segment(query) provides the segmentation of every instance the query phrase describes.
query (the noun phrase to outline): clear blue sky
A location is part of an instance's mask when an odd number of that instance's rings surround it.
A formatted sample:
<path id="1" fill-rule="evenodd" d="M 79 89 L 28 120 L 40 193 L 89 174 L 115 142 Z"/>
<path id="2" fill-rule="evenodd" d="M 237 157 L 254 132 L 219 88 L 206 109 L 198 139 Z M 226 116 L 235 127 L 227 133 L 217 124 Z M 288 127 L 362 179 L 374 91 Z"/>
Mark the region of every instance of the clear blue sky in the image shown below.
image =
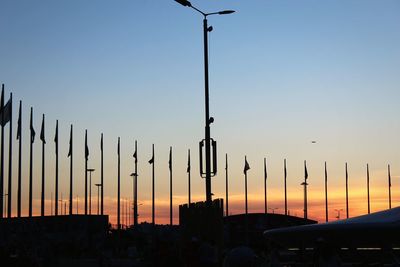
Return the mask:
<path id="1" fill-rule="evenodd" d="M 248 156 L 251 169 L 250 191 L 261 194 L 262 159 L 265 155 L 269 159 L 271 187 L 282 190 L 282 158 L 288 158 L 290 185 L 301 193 L 302 161 L 308 159 L 311 188 L 322 186 L 322 162 L 327 159 L 332 175 L 332 186 L 343 187 L 344 162 L 348 160 L 356 184 L 363 184 L 364 163 L 370 162 L 378 180 L 386 181 L 383 175 L 387 163 L 392 163 L 394 176 L 400 174 L 400 105 L 400 2 L 396 0 L 305 1 L 267 0 L 239 1 L 193 0 L 192 4 L 206 11 L 233 9 L 238 12 L 231 15 L 210 17 L 209 24 L 215 28 L 210 35 L 210 75 L 211 113 L 215 118 L 211 133 L 219 143 L 219 173 L 214 182 L 216 196 L 224 196 L 224 152 L 229 153 L 232 167 L 232 194 L 242 194 L 242 173 L 244 156 Z M 159 156 L 158 166 L 160 198 L 166 196 L 168 147 L 174 146 L 176 170 L 176 194 L 184 196 L 186 185 L 186 149 L 192 148 L 195 194 L 204 194 L 203 181 L 198 178 L 197 142 L 203 138 L 204 108 L 202 17 L 189 8 L 185 8 L 173 1 L 140 0 L 128 1 L 79 0 L 57 1 L 3 0 L 0 4 L 0 82 L 5 83 L 7 92 L 12 91 L 16 100 L 22 99 L 24 104 L 24 122 L 27 126 L 29 106 L 34 106 L 37 132 L 39 132 L 41 113 L 47 114 L 47 140 L 52 141 L 55 118 L 60 120 L 60 138 L 66 139 L 60 150 L 67 153 L 69 123 L 74 123 L 77 151 L 82 144 L 84 129 L 88 127 L 93 165 L 98 165 L 98 145 L 100 132 L 104 132 L 107 142 L 110 197 L 114 197 L 115 143 L 118 135 L 122 137 L 125 181 L 128 185 L 134 138 L 139 140 L 143 192 L 141 198 L 148 198 L 150 169 L 147 163 L 154 142 Z M 52 142 L 48 142 L 48 192 L 52 191 Z M 83 152 L 77 156 L 76 183 L 82 183 Z M 39 164 L 40 148 L 38 141 L 36 151 Z M 25 141 L 29 133 L 25 127 Z M 67 160 L 62 167 L 67 170 Z M 318 140 L 313 146 L 310 140 Z M 80 186 L 76 191 L 82 195 Z"/>

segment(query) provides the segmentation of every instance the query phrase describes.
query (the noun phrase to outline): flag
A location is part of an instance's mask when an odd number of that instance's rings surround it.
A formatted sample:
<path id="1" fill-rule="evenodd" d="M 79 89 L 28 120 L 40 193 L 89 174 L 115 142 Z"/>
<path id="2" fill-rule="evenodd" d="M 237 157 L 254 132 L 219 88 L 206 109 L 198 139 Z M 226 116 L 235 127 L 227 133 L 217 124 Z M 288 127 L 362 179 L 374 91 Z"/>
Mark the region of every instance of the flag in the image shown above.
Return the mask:
<path id="1" fill-rule="evenodd" d="M 391 187 L 391 178 L 390 169 L 390 165 L 388 165 L 388 177 L 389 187 Z"/>
<path id="2" fill-rule="evenodd" d="M 36 134 L 33 126 L 33 108 L 31 108 L 31 112 L 30 123 L 31 139 L 31 143 L 34 143 L 35 135 Z"/>
<path id="3" fill-rule="evenodd" d="M 149 164 L 153 164 L 154 162 L 154 150 L 152 156 L 152 157 L 148 162 Z"/>
<path id="4" fill-rule="evenodd" d="M 325 167 L 324 165 L 325 168 L 324 172 L 325 170 L 325 181 L 327 181 L 327 170 L 326 161 L 325 163 Z"/>
<path id="5" fill-rule="evenodd" d="M 89 154 L 89 150 L 87 142 L 87 130 L 85 130 L 85 159 L 88 160 Z"/>
<path id="6" fill-rule="evenodd" d="M 266 158 L 264 158 L 264 177 L 266 181 L 267 179 L 267 169 L 266 162 Z"/>
<path id="7" fill-rule="evenodd" d="M 306 165 L 306 161 L 304 161 L 305 175 L 305 179 L 306 181 L 308 177 L 308 173 Z"/>
<path id="8" fill-rule="evenodd" d="M 120 137 L 118 137 L 118 141 L 117 150 L 117 154 L 120 155 Z"/>
<path id="9" fill-rule="evenodd" d="M 247 160 L 245 156 L 245 161 L 244 172 L 243 170 L 244 174 L 247 174 L 247 172 L 250 168 L 249 163 L 248 164 Z"/>
<path id="10" fill-rule="evenodd" d="M 348 172 L 347 167 L 347 163 L 346 161 L 345 166 L 346 180 L 347 182 L 348 178 Z"/>
<path id="11" fill-rule="evenodd" d="M 137 163 L 137 151 L 136 140 L 135 143 L 135 151 L 133 155 L 134 160 L 135 158 L 135 163 Z"/>
<path id="12" fill-rule="evenodd" d="M 73 131 L 72 133 L 73 129 L 73 127 L 71 124 L 70 133 L 69 150 L 67 158 L 68 156 L 69 158 L 72 154 L 72 144 L 73 146 L 72 142 L 73 142 L 72 138 L 74 137 L 72 137 Z"/>
<path id="13" fill-rule="evenodd" d="M 172 147 L 170 147 L 169 159 L 168 163 L 170 172 L 172 169 Z"/>
<path id="14" fill-rule="evenodd" d="M 0 123 L 3 127 L 10 121 L 11 117 L 12 107 L 12 103 L 11 98 L 10 98 L 4 107 L 1 108 L 0 113 Z"/>
<path id="15" fill-rule="evenodd" d="M 187 173 L 189 173 L 191 169 L 190 156 L 190 148 L 188 151 L 188 158 L 187 169 Z"/>
<path id="16" fill-rule="evenodd" d="M 19 111 L 19 115 L 17 125 L 17 139 L 18 141 L 21 137 L 21 123 L 22 107 L 22 101 L 20 101 Z"/>
<path id="17" fill-rule="evenodd" d="M 103 132 L 101 135 L 100 148 L 102 152 L 103 150 Z"/>
<path id="18" fill-rule="evenodd" d="M 55 134 L 54 141 L 56 145 L 55 146 L 55 151 L 57 155 L 58 153 L 58 120 L 56 120 L 56 125 Z"/>
<path id="19" fill-rule="evenodd" d="M 45 118 L 43 113 L 42 123 L 41 127 L 40 140 L 45 144 L 46 144 L 45 137 Z"/>

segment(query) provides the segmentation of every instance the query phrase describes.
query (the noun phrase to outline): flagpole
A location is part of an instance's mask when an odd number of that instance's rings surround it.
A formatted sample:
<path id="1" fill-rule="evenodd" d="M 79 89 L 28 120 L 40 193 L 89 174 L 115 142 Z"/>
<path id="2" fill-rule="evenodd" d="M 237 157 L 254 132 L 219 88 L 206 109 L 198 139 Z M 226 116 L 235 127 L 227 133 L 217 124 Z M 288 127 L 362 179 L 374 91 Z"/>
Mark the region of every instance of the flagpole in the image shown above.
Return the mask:
<path id="1" fill-rule="evenodd" d="M 267 206 L 267 173 L 266 158 L 264 158 L 264 202 L 265 210 L 265 214 L 267 214 L 267 209 L 268 211 Z"/>
<path id="2" fill-rule="evenodd" d="M 89 214 L 88 213 L 88 203 L 87 180 L 88 177 L 87 176 L 88 166 L 87 168 L 88 162 L 88 158 L 86 154 L 87 144 L 87 130 L 85 130 L 85 215 Z"/>
<path id="3" fill-rule="evenodd" d="M 138 175 L 137 170 L 137 140 L 135 140 L 135 154 L 134 152 L 135 157 L 134 164 L 135 162 L 134 175 L 134 200 L 133 198 L 134 204 L 134 224 L 135 226 L 138 225 L 138 210 L 137 193 L 137 179 Z"/>
<path id="4" fill-rule="evenodd" d="M 307 184 L 308 186 L 307 182 L 308 174 L 306 165 L 306 161 L 304 161 L 305 172 L 304 181 L 304 219 L 307 219 L 308 217 L 308 211 L 307 194 Z"/>
<path id="5" fill-rule="evenodd" d="M 155 225 L 155 176 L 154 159 L 154 144 L 152 144 L 152 163 L 151 161 L 152 167 L 152 224 Z"/>
<path id="6" fill-rule="evenodd" d="M 368 210 L 368 214 L 370 214 L 370 183 L 369 168 L 369 164 L 367 164 L 367 198 Z"/>
<path id="7" fill-rule="evenodd" d="M 247 217 L 248 211 L 248 206 L 247 191 L 247 170 L 245 170 L 244 175 L 245 173 L 245 213 Z M 247 163 L 247 158 L 245 155 L 245 163 Z M 246 169 L 246 167 L 244 168 Z"/>
<path id="8" fill-rule="evenodd" d="M 33 145 L 35 134 L 34 135 L 33 122 L 33 107 L 31 107 L 30 120 L 30 167 L 29 186 L 29 217 L 32 217 L 32 194 L 33 176 Z"/>
<path id="9" fill-rule="evenodd" d="M 121 229 L 120 220 L 120 137 L 118 137 L 118 144 L 117 148 L 118 156 L 118 182 L 117 203 L 117 226 L 119 231 Z"/>
<path id="10" fill-rule="evenodd" d="M 284 202 L 285 206 L 285 215 L 288 215 L 287 210 L 287 176 L 286 163 L 286 159 L 284 159 L 284 190 L 285 204 Z"/>
<path id="11" fill-rule="evenodd" d="M 42 176 L 41 195 L 41 216 L 44 216 L 45 214 L 45 137 L 44 133 L 45 129 L 45 116 L 43 113 L 42 119 L 42 123 L 41 136 L 40 136 L 42 143 Z"/>
<path id="12" fill-rule="evenodd" d="M 390 169 L 390 165 L 388 165 L 388 187 L 389 191 L 388 189 L 389 193 L 389 209 L 391 209 L 391 180 Z"/>
<path id="13" fill-rule="evenodd" d="M 348 194 L 348 176 L 347 161 L 345 164 L 346 180 L 346 218 L 349 218 L 349 209 Z"/>
<path id="14" fill-rule="evenodd" d="M 326 222 L 328 222 L 328 186 L 327 182 L 328 184 L 327 166 L 326 161 L 325 162 L 325 191 L 325 208 Z"/>
<path id="15" fill-rule="evenodd" d="M 1 206 L 0 213 L 0 218 L 4 217 L 3 213 L 4 201 L 4 126 L 2 122 L 1 124 L 1 153 L 0 174 L 0 208 Z M 0 107 L 1 114 L 3 117 L 4 103 L 4 84 L 2 84 L 1 100 Z"/>
<path id="16" fill-rule="evenodd" d="M 69 204 L 69 214 L 72 215 L 73 197 L 73 126 L 71 123 L 70 130 L 70 149 L 69 147 L 70 153 L 70 187 Z M 85 166 L 85 169 L 87 169 L 87 163 Z M 87 173 L 86 171 L 85 173 Z"/>
<path id="17" fill-rule="evenodd" d="M 188 178 L 188 204 L 190 207 L 191 201 L 191 171 L 190 154 L 190 149 L 188 149 L 188 164 L 187 168 Z"/>
<path id="18" fill-rule="evenodd" d="M 10 93 L 10 113 L 9 138 L 9 159 L 8 181 L 8 208 L 7 212 L 8 218 L 11 218 L 12 204 L 12 138 L 12 93 Z"/>
<path id="19" fill-rule="evenodd" d="M 172 227 L 173 223 L 173 196 L 173 192 L 172 183 L 173 185 L 172 178 L 172 147 L 170 147 L 170 158 L 169 162 L 170 178 L 170 224 Z"/>
<path id="20" fill-rule="evenodd" d="M 55 157 L 56 155 L 55 162 L 55 216 L 58 216 L 58 181 L 59 171 L 58 166 L 59 168 L 58 157 L 58 120 L 56 120 L 56 125 L 55 142 Z"/>
<path id="21" fill-rule="evenodd" d="M 104 175 L 103 162 L 104 158 L 103 157 L 103 133 L 101 133 L 101 171 L 101 201 L 100 210 L 101 210 L 100 214 L 103 215 L 104 207 L 103 202 L 104 192 L 103 188 L 104 184 Z"/>
<path id="22" fill-rule="evenodd" d="M 22 101 L 20 101 L 19 109 L 18 130 L 17 137 L 19 141 L 19 149 L 18 168 L 18 182 L 17 201 L 17 216 L 21 218 L 21 207 L 22 179 L 22 133 L 21 135 L 22 129 L 22 118 L 21 120 L 22 114 Z"/>
<path id="23" fill-rule="evenodd" d="M 225 156 L 226 162 L 225 168 L 226 178 L 226 216 L 229 216 L 229 202 L 228 204 L 229 200 L 229 195 L 228 188 L 229 190 L 228 184 L 229 186 L 228 178 L 229 180 L 228 173 L 228 157 L 227 152 Z"/>

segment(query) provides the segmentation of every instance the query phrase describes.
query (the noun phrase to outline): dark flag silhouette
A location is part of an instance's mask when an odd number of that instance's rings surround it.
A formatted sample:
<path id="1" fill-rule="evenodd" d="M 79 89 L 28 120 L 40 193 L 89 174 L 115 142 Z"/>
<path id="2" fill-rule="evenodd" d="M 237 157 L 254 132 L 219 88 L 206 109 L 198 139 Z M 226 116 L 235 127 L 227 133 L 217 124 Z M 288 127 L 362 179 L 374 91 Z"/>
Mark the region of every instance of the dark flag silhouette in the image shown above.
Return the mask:
<path id="1" fill-rule="evenodd" d="M 328 180 L 327 167 L 326 160 L 324 164 L 325 178 L 325 212 L 326 222 L 328 222 L 328 192 Z"/>
<path id="2" fill-rule="evenodd" d="M 69 214 L 72 215 L 73 203 L 73 126 L 71 123 L 70 130 L 70 136 L 69 147 L 68 156 L 66 156 L 70 158 L 70 186 L 69 205 Z M 87 170 L 87 163 L 85 166 L 85 170 Z M 85 171 L 85 172 L 87 176 L 87 171 Z M 62 209 L 62 206 L 61 207 Z"/>
<path id="3" fill-rule="evenodd" d="M 347 161 L 345 164 L 345 170 L 346 186 L 346 218 L 349 218 L 349 208 L 348 193 L 348 174 Z"/>
<path id="4" fill-rule="evenodd" d="M 247 171 L 251 169 L 250 168 L 248 161 L 247 163 L 247 158 L 245 155 L 245 163 L 243 173 L 244 171 L 245 179 L 245 213 L 247 216 L 248 212 L 248 208 L 247 191 Z"/>
<path id="5" fill-rule="evenodd" d="M 225 180 L 226 184 L 226 216 L 229 216 L 229 185 L 228 168 L 228 156 L 226 152 L 225 159 L 225 166 L 226 182 Z"/>
<path id="6" fill-rule="evenodd" d="M 188 151 L 188 157 L 187 170 L 186 170 L 188 174 L 188 205 L 192 204 L 191 203 L 191 170 L 190 153 L 190 148 Z"/>
<path id="7" fill-rule="evenodd" d="M 44 216 L 45 214 L 45 143 L 46 145 L 45 136 L 45 116 L 43 113 L 42 119 L 42 123 L 40 135 L 40 139 L 42 142 L 42 176 L 41 195 L 41 216 Z"/>
<path id="8" fill-rule="evenodd" d="M 117 191 L 118 189 L 117 196 L 117 226 L 119 231 L 121 229 L 120 218 L 120 137 L 118 137 L 117 152 L 118 160 L 118 164 L 117 169 L 118 167 L 118 175 L 117 179 L 118 184 L 117 187 L 118 185 Z"/>
<path id="9" fill-rule="evenodd" d="M 368 210 L 368 214 L 370 214 L 370 183 L 369 168 L 369 164 L 367 164 L 367 200 Z"/>
<path id="10" fill-rule="evenodd" d="M 58 214 L 58 177 L 59 173 L 58 166 L 59 168 L 58 159 L 58 150 L 59 152 L 58 145 L 58 120 L 56 120 L 55 137 L 54 136 L 55 148 L 55 157 L 56 155 L 55 162 L 55 208 L 55 216 L 59 215 Z"/>
<path id="11" fill-rule="evenodd" d="M 101 175 L 101 197 L 100 210 L 100 214 L 103 215 L 104 211 L 104 202 L 103 204 L 104 196 L 104 162 L 103 145 L 103 133 L 101 133 L 100 149 L 101 153 L 101 169 L 100 167 Z"/>
<path id="12" fill-rule="evenodd" d="M 154 143 L 152 146 L 152 158 L 148 161 L 152 166 L 152 224 L 155 225 L 155 179 L 154 156 Z"/>
<path id="13" fill-rule="evenodd" d="M 288 215 L 287 197 L 287 176 L 286 163 L 286 159 L 284 159 L 284 199 L 285 211 L 285 215 Z"/>
<path id="14" fill-rule="evenodd" d="M 18 170 L 18 182 L 17 201 L 17 217 L 21 217 L 21 211 L 22 183 L 22 134 L 21 136 L 22 128 L 22 119 L 21 121 L 22 113 L 22 101 L 20 101 L 19 110 L 17 133 L 17 140 L 19 141 Z"/>
<path id="15" fill-rule="evenodd" d="M 32 195 L 33 177 L 33 145 L 35 138 L 35 131 L 33 125 L 33 109 L 31 106 L 30 121 L 30 167 L 29 186 L 29 217 L 32 217 Z"/>
<path id="16" fill-rule="evenodd" d="M 170 176 L 170 225 L 173 225 L 173 196 L 173 189 L 172 184 L 173 186 L 172 177 L 172 147 L 170 147 L 169 158 L 169 163 L 168 161 Z"/>
<path id="17" fill-rule="evenodd" d="M 388 165 L 388 184 L 389 200 L 389 209 L 391 209 L 391 178 L 390 169 L 390 165 Z"/>
<path id="18" fill-rule="evenodd" d="M 88 181 L 87 177 L 88 167 L 87 169 L 88 161 L 89 151 L 87 143 L 87 130 L 85 130 L 85 215 L 89 214 L 88 213 Z"/>
<path id="19" fill-rule="evenodd" d="M 267 167 L 266 158 L 264 158 L 264 207 L 265 213 L 266 215 L 268 210 L 267 201 Z"/>
<path id="20" fill-rule="evenodd" d="M 307 193 L 307 185 L 308 185 L 307 181 L 308 177 L 308 173 L 306 163 L 306 161 L 304 161 L 304 182 L 300 184 L 304 186 L 304 219 L 307 219 L 308 217 Z"/>

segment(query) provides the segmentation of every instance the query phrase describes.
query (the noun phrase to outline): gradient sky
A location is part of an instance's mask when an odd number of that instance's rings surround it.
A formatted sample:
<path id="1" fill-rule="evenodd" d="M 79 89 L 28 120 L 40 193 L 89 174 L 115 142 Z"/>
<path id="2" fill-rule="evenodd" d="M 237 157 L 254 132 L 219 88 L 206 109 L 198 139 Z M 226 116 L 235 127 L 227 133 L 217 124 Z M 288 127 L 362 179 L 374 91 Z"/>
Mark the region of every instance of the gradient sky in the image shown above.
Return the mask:
<path id="1" fill-rule="evenodd" d="M 283 158 L 288 162 L 288 204 L 292 214 L 302 215 L 302 195 L 303 160 L 308 160 L 310 213 L 312 219 L 324 220 L 323 162 L 328 161 L 331 220 L 336 215 L 334 209 L 345 209 L 344 162 L 349 163 L 350 216 L 366 213 L 365 164 L 370 163 L 372 211 L 387 208 L 387 163 L 392 167 L 393 207 L 400 203 L 400 87 L 400 2 L 396 0 L 288 1 L 193 0 L 192 4 L 208 12 L 229 9 L 237 10 L 236 14 L 210 17 L 209 23 L 214 29 L 210 35 L 210 109 L 215 121 L 211 129 L 213 138 L 218 141 L 219 173 L 213 180 L 214 197 L 225 197 L 224 153 L 229 154 L 231 207 L 232 214 L 243 212 L 243 167 L 245 154 L 249 162 L 249 211 L 256 212 L 263 211 L 263 156 L 268 159 L 270 207 L 280 208 L 275 212 L 283 212 Z M 29 107 L 34 106 L 35 128 L 39 134 L 42 113 L 46 113 L 46 137 L 47 141 L 46 196 L 49 200 L 54 188 L 54 130 L 56 118 L 60 122 L 61 189 L 64 199 L 68 192 L 68 158 L 69 124 L 74 123 L 75 148 L 75 194 L 80 197 L 80 210 L 83 210 L 84 160 L 84 129 L 89 131 L 90 167 L 99 169 L 99 143 L 101 131 L 105 136 L 106 164 L 106 211 L 114 222 L 116 190 L 116 140 L 121 135 L 122 145 L 122 197 L 131 197 L 133 161 L 132 157 L 134 140 L 139 140 L 139 196 L 141 221 L 149 219 L 151 195 L 151 167 L 147 162 L 151 156 L 151 143 L 156 145 L 156 184 L 158 222 L 168 222 L 168 148 L 173 145 L 175 218 L 178 214 L 177 205 L 187 201 L 187 148 L 192 150 L 193 200 L 204 200 L 204 181 L 198 176 L 198 141 L 204 137 L 204 103 L 202 17 L 189 8 L 185 8 L 171 0 L 118 0 L 56 1 L 4 0 L 0 4 L 0 82 L 5 83 L 7 95 L 11 90 L 14 95 L 14 134 L 16 130 L 17 101 L 23 99 L 24 125 L 24 175 L 23 194 L 27 195 L 28 165 Z M 39 214 L 41 143 L 35 141 L 34 213 Z M 16 184 L 17 150 L 14 142 L 14 186 Z M 99 182 L 99 171 L 93 174 L 93 184 Z M 16 185 L 14 187 L 13 211 L 16 207 Z M 23 204 L 24 214 L 27 209 L 27 197 Z"/>

